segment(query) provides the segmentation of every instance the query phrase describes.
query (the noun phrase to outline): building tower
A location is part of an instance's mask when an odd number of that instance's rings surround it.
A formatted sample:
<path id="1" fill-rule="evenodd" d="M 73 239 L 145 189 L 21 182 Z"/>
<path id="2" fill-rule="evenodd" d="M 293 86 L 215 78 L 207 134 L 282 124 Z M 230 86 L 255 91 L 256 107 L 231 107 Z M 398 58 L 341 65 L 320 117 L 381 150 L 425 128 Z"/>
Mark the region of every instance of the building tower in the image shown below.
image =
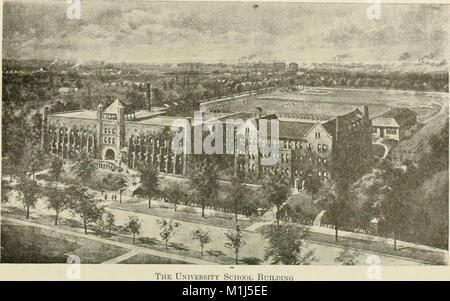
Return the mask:
<path id="1" fill-rule="evenodd" d="M 97 107 L 97 143 L 96 147 L 97 151 L 96 157 L 101 159 L 102 157 L 103 134 L 103 129 L 102 118 L 104 108 L 101 102 Z"/>

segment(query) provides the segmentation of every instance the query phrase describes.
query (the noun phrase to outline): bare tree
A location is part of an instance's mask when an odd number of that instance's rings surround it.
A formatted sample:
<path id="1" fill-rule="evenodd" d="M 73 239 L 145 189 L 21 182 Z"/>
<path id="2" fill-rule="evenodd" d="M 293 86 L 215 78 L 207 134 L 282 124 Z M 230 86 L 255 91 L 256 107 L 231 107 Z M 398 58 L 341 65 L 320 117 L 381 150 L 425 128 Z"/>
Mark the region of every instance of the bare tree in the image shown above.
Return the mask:
<path id="1" fill-rule="evenodd" d="M 203 252 L 204 248 L 205 245 L 211 242 L 211 239 L 209 231 L 207 231 L 203 230 L 199 228 L 197 229 L 196 229 L 191 232 L 191 237 L 192 235 L 193 239 L 198 241 L 200 245 L 201 249 L 201 256 L 203 256 Z"/>
<path id="2" fill-rule="evenodd" d="M 176 230 L 180 225 L 181 224 L 172 220 L 167 221 L 166 219 L 158 219 L 157 222 L 160 233 L 159 233 L 161 237 L 165 242 L 165 248 L 167 251 L 168 247 L 168 243 L 169 239 L 173 236 L 176 231 Z"/>
<path id="3" fill-rule="evenodd" d="M 225 243 L 225 247 L 231 249 L 232 249 L 235 254 L 235 263 L 239 265 L 239 253 L 240 249 L 247 243 L 243 240 L 243 235 L 240 227 L 237 223 L 236 226 L 234 230 L 229 230 L 229 231 L 225 233 L 226 239 L 227 237 L 227 242 Z"/>

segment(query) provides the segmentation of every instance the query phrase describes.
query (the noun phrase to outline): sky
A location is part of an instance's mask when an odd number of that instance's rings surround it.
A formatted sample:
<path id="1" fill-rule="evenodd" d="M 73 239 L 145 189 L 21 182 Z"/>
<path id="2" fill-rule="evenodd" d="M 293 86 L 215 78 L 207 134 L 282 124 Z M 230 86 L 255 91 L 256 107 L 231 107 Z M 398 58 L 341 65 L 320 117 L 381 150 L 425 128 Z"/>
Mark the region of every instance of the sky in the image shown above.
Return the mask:
<path id="1" fill-rule="evenodd" d="M 14 2 L 6 1 L 3 8 L 3 57 L 10 58 L 74 59 L 81 63 L 90 60 L 101 60 L 111 62 L 175 63 L 180 62 L 212 62 L 267 61 L 278 60 L 304 62 L 326 62 L 336 55 L 341 55 L 352 61 L 370 62 L 395 61 L 406 51 L 415 59 L 427 55 L 436 59 L 445 59 L 448 54 L 449 25 L 448 6 L 434 5 L 381 4 L 381 19 L 369 19 L 366 12 L 370 4 L 278 3 L 237 2 L 233 3 L 213 2 L 181 2 L 81 1 L 81 19 L 67 19 L 66 12 L 69 5 L 64 1 Z"/>

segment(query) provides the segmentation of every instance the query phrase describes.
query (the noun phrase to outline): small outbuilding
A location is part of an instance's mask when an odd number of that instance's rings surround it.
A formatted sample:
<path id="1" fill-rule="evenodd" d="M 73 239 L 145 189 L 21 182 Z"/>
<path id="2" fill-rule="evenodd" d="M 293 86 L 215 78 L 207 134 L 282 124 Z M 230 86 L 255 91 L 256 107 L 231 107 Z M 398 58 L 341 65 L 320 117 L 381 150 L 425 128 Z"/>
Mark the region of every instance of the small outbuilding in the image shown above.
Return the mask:
<path id="1" fill-rule="evenodd" d="M 402 139 L 404 133 L 410 128 L 416 124 L 417 120 L 417 113 L 412 110 L 408 108 L 394 108 L 379 116 L 372 119 L 372 138 L 381 138 L 390 139 L 398 141 Z"/>

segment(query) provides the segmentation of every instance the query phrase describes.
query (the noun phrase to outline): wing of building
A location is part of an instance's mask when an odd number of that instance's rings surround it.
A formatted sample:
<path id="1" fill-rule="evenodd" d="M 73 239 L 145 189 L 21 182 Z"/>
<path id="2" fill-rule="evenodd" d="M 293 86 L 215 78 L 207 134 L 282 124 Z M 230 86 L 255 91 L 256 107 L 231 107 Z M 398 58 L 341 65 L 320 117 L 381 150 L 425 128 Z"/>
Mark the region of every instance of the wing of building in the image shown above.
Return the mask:
<path id="1" fill-rule="evenodd" d="M 325 180 L 330 178 L 332 161 L 349 163 L 357 172 L 370 165 L 371 155 L 371 123 L 367 106 L 363 112 L 357 109 L 341 116 L 332 116 L 294 113 L 286 114 L 265 114 L 261 112 L 205 113 L 203 120 L 199 122 L 190 117 L 169 116 L 168 108 L 150 108 L 146 110 L 135 110 L 132 105 L 118 99 L 105 108 L 100 104 L 96 111 L 82 110 L 49 114 L 48 108 L 44 108 L 42 139 L 42 147 L 53 154 L 66 158 L 74 158 L 81 152 L 87 152 L 97 159 L 96 163 L 100 167 L 114 168 L 118 167 L 136 168 L 139 163 L 156 165 L 160 172 L 182 174 L 187 172 L 187 163 L 190 151 L 186 151 L 188 146 L 180 142 L 185 152 L 177 154 L 172 151 L 174 134 L 170 127 L 177 121 L 183 121 L 189 128 L 191 134 L 197 126 L 202 126 L 202 133 L 212 132 L 207 123 L 215 120 L 223 124 L 223 146 L 230 146 L 222 153 L 230 155 L 229 159 L 234 162 L 235 171 L 243 171 L 250 177 L 260 177 L 270 172 L 287 176 L 295 187 L 301 188 L 305 178 L 305 170 L 313 167 L 318 176 Z M 262 151 L 261 145 L 275 147 L 279 151 L 270 153 Z M 226 134 L 226 130 L 231 125 L 236 130 L 232 137 Z M 275 159 L 274 164 L 265 164 L 269 156 Z M 188 139 L 195 139 L 194 134 Z"/>

